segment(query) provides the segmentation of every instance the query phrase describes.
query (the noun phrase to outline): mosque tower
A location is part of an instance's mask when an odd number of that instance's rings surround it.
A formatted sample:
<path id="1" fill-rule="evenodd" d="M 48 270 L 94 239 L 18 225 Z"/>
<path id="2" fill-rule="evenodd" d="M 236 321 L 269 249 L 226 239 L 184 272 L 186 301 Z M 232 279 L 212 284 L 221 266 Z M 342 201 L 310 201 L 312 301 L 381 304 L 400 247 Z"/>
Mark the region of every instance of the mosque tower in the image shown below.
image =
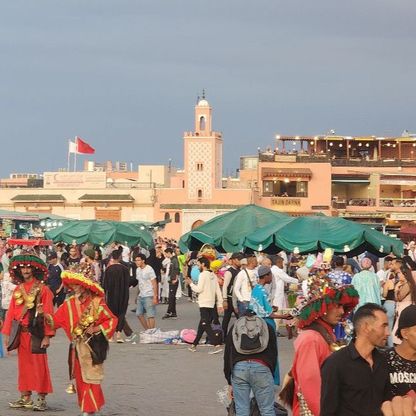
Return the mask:
<path id="1" fill-rule="evenodd" d="M 222 150 L 223 142 L 221 133 L 212 131 L 212 109 L 205 97 L 205 91 L 203 91 L 201 99 L 199 96 L 195 108 L 195 127 L 193 132 L 185 132 L 184 137 L 184 156 L 185 184 L 188 200 L 203 201 L 212 199 L 214 189 L 222 189 Z"/>

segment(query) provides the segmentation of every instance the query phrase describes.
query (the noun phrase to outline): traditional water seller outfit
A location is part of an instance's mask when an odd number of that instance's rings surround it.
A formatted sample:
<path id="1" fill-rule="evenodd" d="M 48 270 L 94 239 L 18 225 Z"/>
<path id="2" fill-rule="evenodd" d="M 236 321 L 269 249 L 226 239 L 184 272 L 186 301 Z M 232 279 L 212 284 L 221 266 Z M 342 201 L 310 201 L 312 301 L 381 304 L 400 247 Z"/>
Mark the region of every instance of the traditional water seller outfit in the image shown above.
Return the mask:
<path id="1" fill-rule="evenodd" d="M 18 359 L 18 389 L 21 393 L 21 398 L 14 402 L 9 403 L 11 408 L 33 408 L 33 410 L 43 411 L 47 409 L 45 398 L 47 394 L 52 392 L 52 386 L 47 359 L 46 348 L 49 344 L 49 337 L 54 335 L 52 322 L 53 306 L 53 295 L 49 288 L 43 283 L 47 276 L 47 266 L 39 257 L 29 254 L 16 255 L 11 259 L 9 269 L 12 280 L 17 286 L 14 290 L 8 311 L 3 325 L 2 332 L 9 340 L 7 347 L 8 351 L 17 349 Z M 34 403 L 30 398 L 33 391 L 39 394 L 38 400 Z"/>
<path id="2" fill-rule="evenodd" d="M 294 416 L 320 416 L 320 398 L 321 382 L 320 367 L 328 356 L 334 351 L 343 347 L 336 342 L 334 327 L 325 320 L 327 313 L 332 304 L 342 306 L 344 311 L 344 317 L 348 315 L 358 303 L 358 294 L 352 285 L 338 286 L 334 285 L 332 281 L 325 276 L 313 276 L 308 279 L 308 294 L 299 304 L 293 314 L 297 316 L 296 321 L 297 327 L 300 333 L 294 344 L 295 354 L 291 370 L 284 380 L 284 387 L 280 395 L 287 404 L 292 404 Z"/>
<path id="3" fill-rule="evenodd" d="M 94 414 L 100 410 L 105 402 L 100 383 L 103 379 L 103 363 L 106 358 L 108 350 L 108 340 L 112 337 L 117 325 L 117 319 L 112 313 L 104 301 L 104 291 L 99 284 L 90 279 L 88 269 L 79 271 L 64 271 L 61 276 L 64 285 L 75 290 L 75 294 L 64 301 L 55 313 L 54 318 L 55 327 L 63 329 L 71 342 L 69 352 L 69 366 L 70 380 L 74 379 L 79 405 L 83 414 Z M 80 294 L 75 287 L 82 287 Z"/>

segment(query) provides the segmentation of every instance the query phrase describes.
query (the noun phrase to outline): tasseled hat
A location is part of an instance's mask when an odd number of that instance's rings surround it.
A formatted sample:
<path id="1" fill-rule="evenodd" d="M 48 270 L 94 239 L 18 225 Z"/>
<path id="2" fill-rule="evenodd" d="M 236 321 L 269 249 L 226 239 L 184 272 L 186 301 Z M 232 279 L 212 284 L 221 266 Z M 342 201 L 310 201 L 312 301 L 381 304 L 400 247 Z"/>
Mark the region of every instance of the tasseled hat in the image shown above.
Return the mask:
<path id="1" fill-rule="evenodd" d="M 293 314 L 297 319 L 297 325 L 300 330 L 309 325 L 317 319 L 325 315 L 328 309 L 329 305 L 333 304 L 342 305 L 344 308 L 344 317 L 350 313 L 358 303 L 359 299 L 359 295 L 353 285 L 346 285 L 337 287 L 328 277 L 313 276 L 308 279 L 308 296 L 300 301 Z"/>
<path id="2" fill-rule="evenodd" d="M 32 254 L 27 254 L 23 254 L 17 255 L 11 258 L 9 267 L 9 271 L 12 281 L 19 284 L 23 281 L 23 277 L 21 273 L 21 267 L 25 266 L 29 266 L 32 268 L 34 277 L 39 281 L 43 281 L 47 280 L 48 270 L 47 266 L 43 260 L 36 256 Z"/>
<path id="3" fill-rule="evenodd" d="M 104 290 L 99 284 L 95 282 L 90 278 L 91 274 L 91 267 L 85 263 L 77 265 L 69 270 L 64 270 L 61 274 L 62 281 L 65 286 L 70 287 L 74 285 L 79 285 L 99 296 L 102 297 L 104 296 Z"/>

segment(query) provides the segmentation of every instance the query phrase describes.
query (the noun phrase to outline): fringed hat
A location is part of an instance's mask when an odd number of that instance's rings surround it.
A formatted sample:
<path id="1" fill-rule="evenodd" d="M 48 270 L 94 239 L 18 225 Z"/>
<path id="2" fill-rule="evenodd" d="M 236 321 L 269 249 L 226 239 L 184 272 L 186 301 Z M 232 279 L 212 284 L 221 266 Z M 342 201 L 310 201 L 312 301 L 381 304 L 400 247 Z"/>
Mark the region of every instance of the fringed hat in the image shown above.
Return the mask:
<path id="1" fill-rule="evenodd" d="M 11 258 L 9 268 L 10 275 L 13 281 L 19 283 L 23 282 L 23 277 L 21 273 L 21 267 L 25 266 L 29 266 L 32 268 L 33 274 L 36 279 L 40 281 L 44 281 L 47 279 L 48 271 L 47 266 L 43 260 L 36 256 L 32 254 L 28 254 L 24 253 L 24 254 L 17 255 Z"/>
<path id="2" fill-rule="evenodd" d="M 104 296 L 104 290 L 99 284 L 95 282 L 90 278 L 91 274 L 91 268 L 84 263 L 68 270 L 64 270 L 61 274 L 62 281 L 65 286 L 70 287 L 74 285 L 79 285 L 99 296 L 102 297 Z"/>
<path id="3" fill-rule="evenodd" d="M 297 319 L 297 325 L 300 330 L 320 317 L 324 316 L 331 304 L 342 305 L 344 308 L 344 317 L 350 313 L 358 303 L 359 297 L 358 293 L 352 285 L 346 285 L 337 287 L 328 277 L 311 276 L 308 281 L 308 296 L 302 299 L 295 309 L 293 314 Z"/>

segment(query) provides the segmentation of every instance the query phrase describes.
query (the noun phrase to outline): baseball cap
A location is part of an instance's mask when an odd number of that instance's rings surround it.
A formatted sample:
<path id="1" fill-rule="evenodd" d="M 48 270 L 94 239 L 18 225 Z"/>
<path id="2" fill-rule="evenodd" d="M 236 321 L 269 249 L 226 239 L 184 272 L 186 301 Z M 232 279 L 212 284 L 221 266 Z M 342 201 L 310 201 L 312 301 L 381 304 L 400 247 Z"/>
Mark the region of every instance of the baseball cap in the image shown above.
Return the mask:
<path id="1" fill-rule="evenodd" d="M 47 261 L 48 260 L 56 259 L 57 257 L 57 253 L 55 252 L 50 252 L 47 257 Z"/>
<path id="2" fill-rule="evenodd" d="M 244 256 L 242 253 L 238 252 L 234 253 L 232 253 L 231 257 L 230 255 L 230 260 L 237 259 L 237 260 L 241 260 L 245 257 Z"/>
<path id="3" fill-rule="evenodd" d="M 261 277 L 266 275 L 272 272 L 270 267 L 261 265 L 258 269 L 258 276 Z"/>
<path id="4" fill-rule="evenodd" d="M 407 328 L 414 326 L 416 326 L 416 305 L 410 305 L 403 309 L 402 311 L 399 318 L 398 328 L 396 332 L 396 336 L 400 338 L 401 338 L 401 330 Z"/>

